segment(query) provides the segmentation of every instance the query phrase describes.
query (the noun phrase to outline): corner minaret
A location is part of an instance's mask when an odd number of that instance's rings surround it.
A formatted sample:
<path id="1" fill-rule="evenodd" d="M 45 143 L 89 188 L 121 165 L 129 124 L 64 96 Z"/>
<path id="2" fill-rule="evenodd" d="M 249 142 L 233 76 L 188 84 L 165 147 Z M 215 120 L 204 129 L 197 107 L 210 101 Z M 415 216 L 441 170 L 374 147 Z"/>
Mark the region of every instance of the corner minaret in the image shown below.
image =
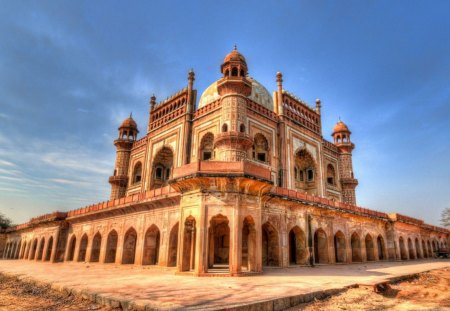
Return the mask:
<path id="1" fill-rule="evenodd" d="M 350 137 L 351 132 L 345 123 L 341 121 L 339 121 L 334 128 L 333 131 L 334 144 L 338 147 L 339 151 L 339 156 L 340 178 L 342 190 L 342 194 L 343 202 L 351 204 L 356 206 L 356 200 L 355 189 L 359 182 L 354 177 L 352 163 L 352 150 L 354 149 L 355 145 L 351 142 Z"/>
<path id="2" fill-rule="evenodd" d="M 217 155 L 217 160 L 224 161 L 240 161 L 247 158 L 247 151 L 252 145 L 252 141 L 248 134 L 247 121 L 247 97 L 251 95 L 252 89 L 252 82 L 247 78 L 248 70 L 247 64 L 244 56 L 239 53 L 235 45 L 234 50 L 229 53 L 224 59 L 221 69 L 222 77 L 217 83 L 217 87 L 218 93 L 221 97 L 221 110 L 220 133 L 215 137 L 214 146 L 218 150 Z"/>
<path id="3" fill-rule="evenodd" d="M 130 117 L 124 120 L 118 129 L 119 131 L 119 137 L 113 142 L 116 147 L 116 156 L 114 174 L 109 178 L 109 182 L 111 185 L 111 194 L 110 199 L 112 200 L 124 197 L 126 192 L 128 181 L 128 172 L 129 162 L 132 145 L 136 141 L 138 132 L 137 125 L 130 113 Z"/>

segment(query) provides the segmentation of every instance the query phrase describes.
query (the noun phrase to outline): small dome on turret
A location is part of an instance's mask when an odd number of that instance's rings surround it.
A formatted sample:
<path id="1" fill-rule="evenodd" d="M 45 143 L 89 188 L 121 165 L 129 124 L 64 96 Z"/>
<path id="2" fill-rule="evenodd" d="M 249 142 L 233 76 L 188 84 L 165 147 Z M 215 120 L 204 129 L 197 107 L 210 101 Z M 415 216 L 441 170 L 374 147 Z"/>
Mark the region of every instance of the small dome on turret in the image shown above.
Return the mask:
<path id="1" fill-rule="evenodd" d="M 333 130 L 333 134 L 338 133 L 346 132 L 350 133 L 350 131 L 348 127 L 343 121 L 339 120 L 337 124 L 335 126 Z"/>
<path id="2" fill-rule="evenodd" d="M 238 61 L 246 63 L 246 59 L 237 49 L 235 45 L 234 51 L 233 49 L 224 59 L 223 63 L 226 63 L 232 61 Z"/>
<path id="3" fill-rule="evenodd" d="M 133 118 L 131 113 L 130 116 L 122 122 L 119 128 L 119 129 L 123 129 L 124 128 L 136 130 L 138 132 L 139 132 L 138 129 L 137 124 Z"/>

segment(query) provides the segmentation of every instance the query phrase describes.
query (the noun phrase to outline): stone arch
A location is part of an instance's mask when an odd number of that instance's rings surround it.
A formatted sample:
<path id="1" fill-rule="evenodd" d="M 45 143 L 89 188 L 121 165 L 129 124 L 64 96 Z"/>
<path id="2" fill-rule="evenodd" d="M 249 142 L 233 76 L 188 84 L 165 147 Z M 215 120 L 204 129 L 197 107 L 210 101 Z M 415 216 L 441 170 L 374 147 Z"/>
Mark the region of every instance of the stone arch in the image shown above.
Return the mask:
<path id="1" fill-rule="evenodd" d="M 418 238 L 416 238 L 415 241 L 415 248 L 416 252 L 415 255 L 417 259 L 423 258 L 422 257 L 420 250 L 420 244 Z"/>
<path id="2" fill-rule="evenodd" d="M 23 259 L 26 258 L 26 251 L 29 243 L 27 241 L 23 241 L 23 247 L 19 256 L 19 259 Z"/>
<path id="3" fill-rule="evenodd" d="M 345 263 L 346 261 L 347 255 L 346 244 L 346 240 L 344 235 L 342 231 L 338 230 L 340 231 L 337 231 L 334 237 L 334 243 L 335 255 L 336 263 Z"/>
<path id="4" fill-rule="evenodd" d="M 279 251 L 279 238 L 278 233 L 274 226 L 270 222 L 266 222 L 262 227 L 262 264 L 266 266 L 280 266 Z"/>
<path id="5" fill-rule="evenodd" d="M 73 235 L 72 236 L 69 243 L 68 253 L 67 260 L 69 261 L 73 261 L 74 259 L 76 243 L 76 237 L 77 236 Z"/>
<path id="6" fill-rule="evenodd" d="M 422 250 L 423 258 L 428 258 L 428 252 L 427 250 L 425 241 L 422 238 Z"/>
<path id="7" fill-rule="evenodd" d="M 367 261 L 375 261 L 375 251 L 373 239 L 371 235 L 369 234 L 367 234 L 365 238 L 366 256 Z"/>
<path id="8" fill-rule="evenodd" d="M 252 157 L 255 160 L 266 163 L 269 163 L 269 144 L 267 138 L 261 133 L 257 133 L 254 137 L 254 139 Z"/>
<path id="9" fill-rule="evenodd" d="M 360 262 L 362 261 L 361 248 L 361 243 L 359 235 L 355 232 L 354 232 L 351 237 L 351 242 L 352 258 L 352 262 Z"/>
<path id="10" fill-rule="evenodd" d="M 142 164 L 139 160 L 134 166 L 133 170 L 132 179 L 132 184 L 137 184 L 141 182 L 142 176 Z"/>
<path id="11" fill-rule="evenodd" d="M 145 265 L 157 265 L 159 261 L 160 236 L 160 231 L 158 227 L 154 224 L 147 229 L 144 239 L 143 261 L 142 264 Z"/>
<path id="12" fill-rule="evenodd" d="M 38 240 L 36 237 L 33 241 L 32 247 L 31 249 L 30 260 L 34 260 L 36 255 L 37 249 Z"/>
<path id="13" fill-rule="evenodd" d="M 223 215 L 219 214 L 210 218 L 210 226 L 208 231 L 209 235 L 209 248 L 208 267 L 212 267 L 215 265 L 229 265 L 230 253 L 230 232 L 229 221 L 227 217 Z"/>
<path id="14" fill-rule="evenodd" d="M 408 258 L 408 257 L 405 244 L 403 237 L 400 237 L 399 240 L 400 254 L 401 260 L 407 260 Z"/>
<path id="15" fill-rule="evenodd" d="M 304 232 L 298 226 L 294 226 L 288 233 L 289 249 L 289 263 L 293 265 L 302 265 L 307 263 L 308 257 L 308 253 L 306 243 L 306 236 Z"/>
<path id="16" fill-rule="evenodd" d="M 46 253 L 44 257 L 44 261 L 50 261 L 51 257 L 52 249 L 53 249 L 53 245 L 54 241 L 53 236 L 50 236 L 49 240 L 48 241 Z"/>
<path id="17" fill-rule="evenodd" d="M 303 148 L 295 153 L 294 164 L 294 169 L 295 188 L 302 191 L 309 193 L 307 194 L 315 195 L 317 194 L 318 182 L 319 177 L 317 173 L 317 166 L 315 161 L 313 157 L 307 149 Z"/>
<path id="18" fill-rule="evenodd" d="M 80 241 L 79 249 L 78 253 L 78 257 L 77 261 L 80 262 L 85 262 L 86 260 L 86 256 L 88 244 L 88 237 L 86 233 L 84 233 Z"/>
<path id="19" fill-rule="evenodd" d="M 208 132 L 202 137 L 200 145 L 199 152 L 200 159 L 204 161 L 206 160 L 210 160 L 214 158 L 214 135 L 210 132 Z"/>
<path id="20" fill-rule="evenodd" d="M 387 258 L 387 257 L 384 240 L 382 236 L 380 235 L 378 235 L 377 240 L 378 258 L 378 260 L 386 260 Z"/>
<path id="21" fill-rule="evenodd" d="M 39 246 L 38 252 L 36 258 L 37 260 L 41 260 L 43 259 L 43 255 L 45 243 L 45 237 L 42 237 L 40 241 Z"/>
<path id="22" fill-rule="evenodd" d="M 186 271 L 195 270 L 195 264 L 196 232 L 196 219 L 191 215 L 186 218 L 184 225 L 183 240 L 183 247 L 182 260 L 181 264 L 182 264 L 181 270 Z"/>
<path id="23" fill-rule="evenodd" d="M 336 186 L 336 181 L 337 183 L 336 176 L 336 171 L 333 165 L 332 164 L 328 164 L 327 167 L 327 184 L 332 186 Z"/>
<path id="24" fill-rule="evenodd" d="M 167 185 L 169 180 L 171 176 L 172 169 L 174 164 L 174 153 L 171 147 L 167 146 L 164 146 L 156 153 L 153 159 L 151 179 L 151 184 L 150 189 L 160 188 Z"/>
<path id="25" fill-rule="evenodd" d="M 315 263 L 318 264 L 324 264 L 329 263 L 328 248 L 328 241 L 327 236 L 325 232 L 322 228 L 320 228 L 315 231 L 314 236 L 314 253 Z"/>
<path id="26" fill-rule="evenodd" d="M 242 259 L 241 261 L 242 269 L 249 271 L 256 271 L 256 231 L 255 222 L 251 215 L 245 217 L 243 222 L 242 235 Z"/>
<path id="27" fill-rule="evenodd" d="M 113 229 L 108 235 L 107 240 L 105 258 L 105 263 L 114 263 L 116 260 L 116 256 L 118 240 L 118 236 L 117 231 Z"/>
<path id="28" fill-rule="evenodd" d="M 412 241 L 411 238 L 408 238 L 408 247 L 409 255 L 409 259 L 415 259 L 415 254 Z"/>
<path id="29" fill-rule="evenodd" d="M 91 249 L 90 262 L 99 262 L 100 258 L 100 254 L 102 237 L 99 231 L 94 236 L 92 240 L 92 245 Z"/>
<path id="30" fill-rule="evenodd" d="M 428 239 L 427 241 L 427 245 L 428 257 L 432 258 L 433 257 L 433 253 L 430 241 Z"/>
<path id="31" fill-rule="evenodd" d="M 171 267 L 175 267 L 177 262 L 178 241 L 179 223 L 178 221 L 172 228 L 170 232 L 169 238 L 168 257 L 168 261 L 167 266 Z"/>
<path id="32" fill-rule="evenodd" d="M 124 238 L 122 254 L 122 264 L 134 264 L 135 262 L 136 245 L 137 241 L 137 234 L 136 230 L 132 227 L 130 228 L 129 228 L 125 234 Z"/>

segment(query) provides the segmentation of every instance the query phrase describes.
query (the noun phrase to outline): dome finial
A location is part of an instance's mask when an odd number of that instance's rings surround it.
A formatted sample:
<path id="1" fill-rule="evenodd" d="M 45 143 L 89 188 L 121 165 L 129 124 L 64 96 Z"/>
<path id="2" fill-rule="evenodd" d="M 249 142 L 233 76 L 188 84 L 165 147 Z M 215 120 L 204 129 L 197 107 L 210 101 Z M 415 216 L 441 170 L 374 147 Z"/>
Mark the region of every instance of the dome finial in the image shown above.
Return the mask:
<path id="1" fill-rule="evenodd" d="M 237 51 L 237 46 L 238 45 L 234 44 L 234 50 Z"/>
<path id="2" fill-rule="evenodd" d="M 132 118 L 132 112 L 130 112 L 130 116 L 128 117 Z"/>

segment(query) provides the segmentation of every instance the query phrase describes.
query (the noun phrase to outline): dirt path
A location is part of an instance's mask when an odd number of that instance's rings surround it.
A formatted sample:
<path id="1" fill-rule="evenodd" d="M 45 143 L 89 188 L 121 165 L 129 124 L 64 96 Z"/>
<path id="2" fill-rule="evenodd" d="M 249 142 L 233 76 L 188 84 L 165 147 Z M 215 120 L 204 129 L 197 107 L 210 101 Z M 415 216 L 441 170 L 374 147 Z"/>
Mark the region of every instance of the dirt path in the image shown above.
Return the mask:
<path id="1" fill-rule="evenodd" d="M 450 310 L 450 268 L 448 268 L 419 274 L 418 278 L 391 285 L 390 288 L 381 293 L 375 293 L 372 287 L 362 287 L 351 289 L 339 295 L 335 296 L 323 301 L 317 301 L 313 303 L 302 305 L 298 307 L 292 308 L 289 311 L 303 310 L 308 311 L 331 310 L 381 310 Z"/>
<path id="2" fill-rule="evenodd" d="M 73 310 L 88 310 L 109 311 L 114 309 L 103 307 L 91 302 L 53 290 L 48 286 L 37 286 L 28 282 L 20 281 L 16 278 L 7 276 L 0 274 L 0 311 L 21 310 L 28 311 L 39 310 L 58 311 L 62 310 L 66 311 Z"/>

